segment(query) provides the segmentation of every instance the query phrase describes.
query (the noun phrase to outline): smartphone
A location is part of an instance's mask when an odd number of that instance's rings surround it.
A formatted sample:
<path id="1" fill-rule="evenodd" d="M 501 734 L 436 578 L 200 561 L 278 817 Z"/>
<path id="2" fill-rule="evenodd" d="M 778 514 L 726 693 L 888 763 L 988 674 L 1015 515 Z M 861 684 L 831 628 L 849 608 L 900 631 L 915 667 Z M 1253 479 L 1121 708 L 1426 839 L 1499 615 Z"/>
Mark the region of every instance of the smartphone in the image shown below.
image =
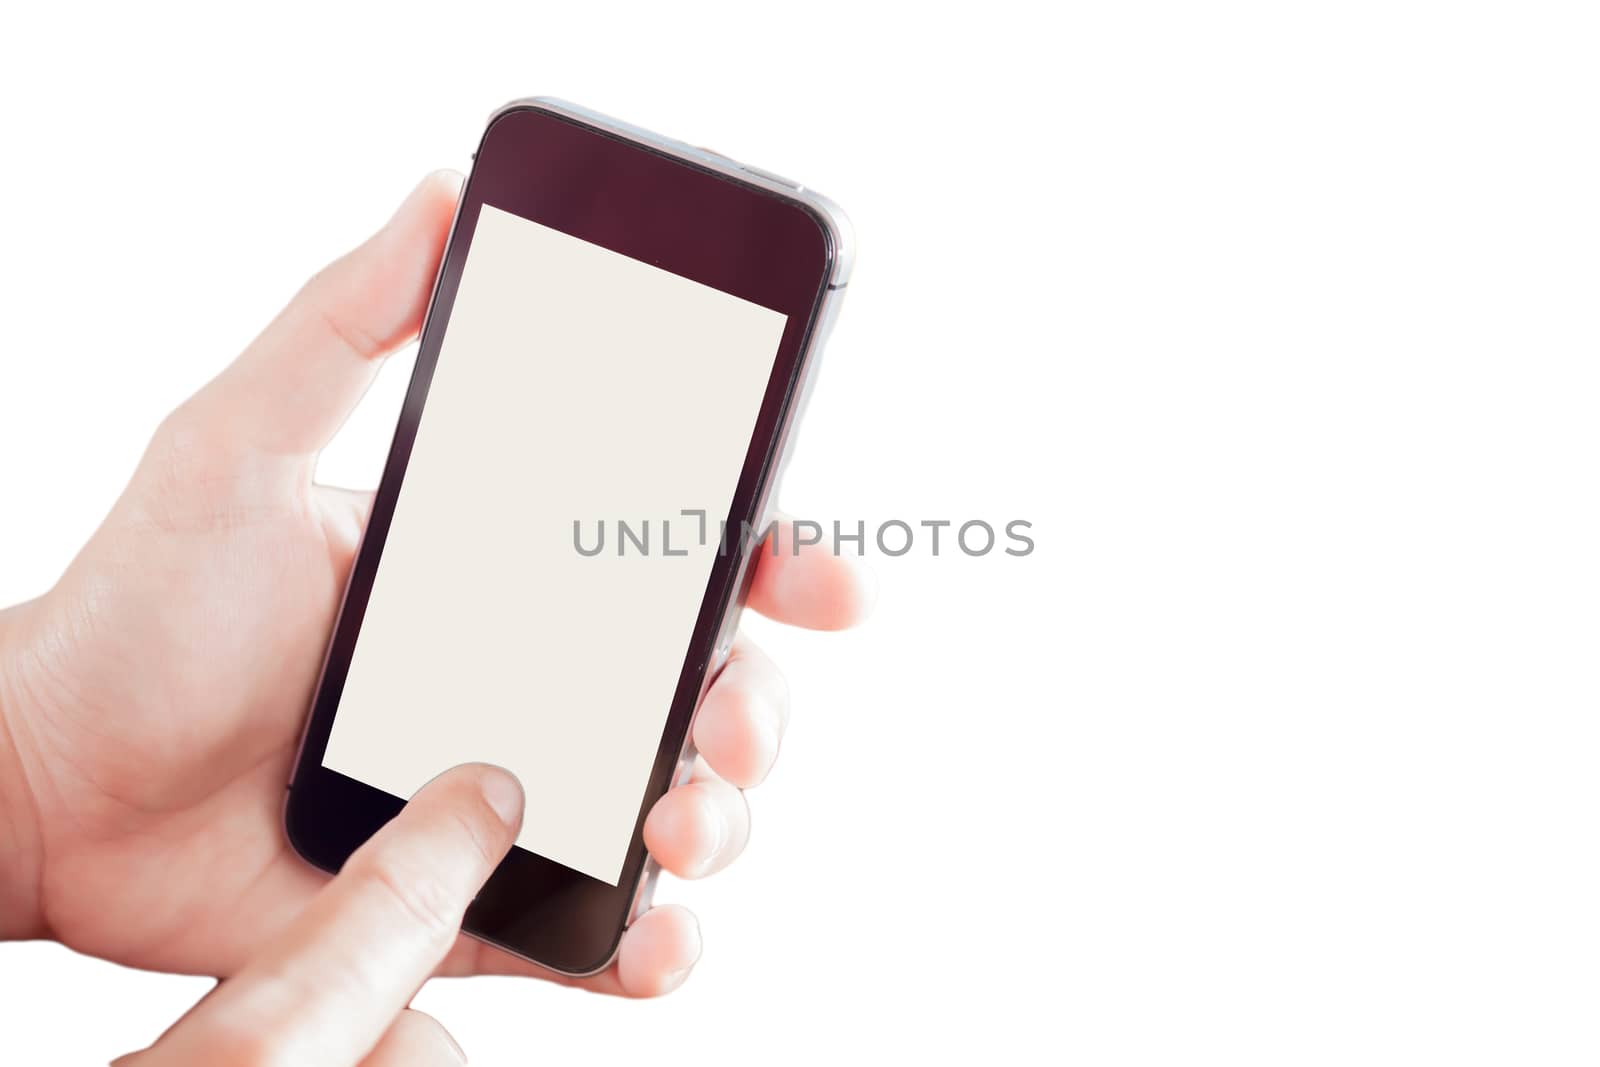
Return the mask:
<path id="1" fill-rule="evenodd" d="M 498 763 L 519 776 L 528 799 L 520 838 L 465 914 L 465 932 L 565 975 L 593 974 L 611 963 L 626 925 L 647 907 L 657 871 L 641 840 L 645 814 L 692 766 L 691 718 L 731 644 L 786 456 L 853 263 L 849 223 L 830 201 L 782 177 L 549 98 L 512 102 L 492 116 L 475 153 L 426 314 L 413 375 L 326 655 L 287 795 L 287 839 L 307 861 L 332 873 L 434 775 L 468 760 Z"/>

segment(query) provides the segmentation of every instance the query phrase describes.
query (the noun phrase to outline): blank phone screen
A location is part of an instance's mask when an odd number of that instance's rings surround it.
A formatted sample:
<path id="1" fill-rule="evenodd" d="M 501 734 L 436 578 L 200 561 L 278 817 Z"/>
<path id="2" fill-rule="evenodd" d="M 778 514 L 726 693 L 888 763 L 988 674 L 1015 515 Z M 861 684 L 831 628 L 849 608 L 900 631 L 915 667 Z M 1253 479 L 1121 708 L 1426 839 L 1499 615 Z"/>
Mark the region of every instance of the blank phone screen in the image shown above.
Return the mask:
<path id="1" fill-rule="evenodd" d="M 610 884 L 618 882 L 719 546 L 718 519 L 728 514 L 785 326 L 786 315 L 487 205 L 481 207 L 323 760 L 326 767 L 404 799 L 453 764 L 479 760 L 503 765 L 520 778 L 528 800 L 519 846 Z M 616 537 L 618 520 L 652 532 L 647 551 Z M 683 512 L 704 512 L 711 528 L 705 537 Z M 672 555 L 662 552 L 662 523 L 672 519 Z"/>

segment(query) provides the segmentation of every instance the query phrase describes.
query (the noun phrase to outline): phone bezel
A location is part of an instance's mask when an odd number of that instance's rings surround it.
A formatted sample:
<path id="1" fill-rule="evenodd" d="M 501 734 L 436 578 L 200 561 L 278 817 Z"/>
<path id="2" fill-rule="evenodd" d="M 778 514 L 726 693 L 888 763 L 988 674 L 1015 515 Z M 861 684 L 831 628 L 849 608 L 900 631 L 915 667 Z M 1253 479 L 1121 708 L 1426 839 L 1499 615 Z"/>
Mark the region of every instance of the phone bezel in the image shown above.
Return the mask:
<path id="1" fill-rule="evenodd" d="M 697 151 L 592 122 L 556 104 L 534 101 L 510 106 L 493 116 L 480 141 L 443 257 L 421 337 L 417 359 L 368 524 L 331 638 L 289 789 L 284 821 L 290 842 L 303 858 L 330 873 L 404 805 L 401 799 L 326 768 L 321 763 L 479 213 L 485 203 L 782 312 L 788 318 L 727 517 L 731 529 L 759 521 L 825 300 L 842 264 L 840 241 L 830 218 L 804 197 L 775 189 L 769 175 L 745 179 L 707 162 Z M 647 867 L 642 825 L 652 803 L 672 785 L 727 612 L 739 603 L 744 545 L 716 558 L 640 805 L 622 877 L 615 887 L 522 849 L 512 849 L 468 910 L 465 932 L 564 974 L 593 974 L 612 960 Z"/>

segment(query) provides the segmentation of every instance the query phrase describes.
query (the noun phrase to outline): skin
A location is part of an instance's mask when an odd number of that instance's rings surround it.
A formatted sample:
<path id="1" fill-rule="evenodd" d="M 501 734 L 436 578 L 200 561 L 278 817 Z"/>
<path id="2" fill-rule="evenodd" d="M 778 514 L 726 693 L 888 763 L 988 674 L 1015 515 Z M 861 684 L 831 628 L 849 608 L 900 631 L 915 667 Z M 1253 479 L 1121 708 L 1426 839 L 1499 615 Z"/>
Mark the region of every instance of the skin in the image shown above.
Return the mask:
<path id="1" fill-rule="evenodd" d="M 297 1064 L 427 1065 L 464 1063 L 465 1055 L 436 1020 L 403 1007 L 450 949 L 468 902 L 512 844 L 522 819 L 524 797 L 517 781 L 500 768 L 469 764 L 446 773 L 420 790 L 403 811 L 351 857 L 337 878 L 319 893 L 274 941 L 142 1052 L 118 1059 L 117 1067 L 200 1067 L 220 1063 L 239 1065 Z"/>
<path id="2" fill-rule="evenodd" d="M 312 482 L 316 457 L 366 390 L 383 357 L 416 337 L 459 191 L 459 175 L 435 174 L 421 183 L 382 231 L 313 277 L 240 357 L 162 422 L 122 497 L 55 587 L 40 599 L 0 612 L 0 845 L 9 859 L 0 875 L 0 937 L 50 937 L 82 952 L 136 967 L 230 978 L 349 919 L 346 909 L 321 903 L 337 886 L 291 853 L 281 830 L 282 791 L 370 498 Z M 772 765 L 788 713 L 786 688 L 773 663 L 742 637 L 704 701 L 693 736 L 702 755 L 692 781 L 661 798 L 646 819 L 645 844 L 666 869 L 685 878 L 711 874 L 735 858 L 749 835 L 749 816 L 741 790 L 760 782 Z M 816 629 L 842 629 L 864 615 L 871 591 L 857 563 L 811 548 L 792 554 L 786 537 L 782 554 L 762 551 L 749 606 L 775 620 Z M 626 932 L 617 960 L 606 972 L 574 983 L 599 992 L 651 997 L 680 985 L 700 953 L 699 927 L 686 909 L 653 908 Z M 453 933 L 425 974 L 512 973 L 566 980 Z M 388 986 L 371 999 L 387 1022 L 371 1041 L 436 1042 L 437 1025 L 399 1013 L 421 976 L 398 999 Z M 360 1039 L 337 1044 L 343 1059 L 318 1056 L 292 1062 L 354 1063 L 383 1049 Z M 213 1016 L 237 998 L 217 992 L 195 1012 Z M 434 897 L 449 912 L 465 881 Z M 487 855 L 501 838 L 486 831 L 477 841 Z M 314 953 L 294 967 L 318 967 Z"/>

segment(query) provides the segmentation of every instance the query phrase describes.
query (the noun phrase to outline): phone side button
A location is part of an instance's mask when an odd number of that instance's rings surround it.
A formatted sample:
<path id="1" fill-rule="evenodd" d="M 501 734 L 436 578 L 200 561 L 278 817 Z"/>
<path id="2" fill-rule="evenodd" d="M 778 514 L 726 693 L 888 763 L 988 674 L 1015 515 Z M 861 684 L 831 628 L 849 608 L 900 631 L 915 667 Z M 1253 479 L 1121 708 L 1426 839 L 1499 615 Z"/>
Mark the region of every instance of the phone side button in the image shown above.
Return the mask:
<path id="1" fill-rule="evenodd" d="M 738 165 L 742 170 L 776 184 L 797 192 L 805 191 L 803 185 L 795 180 L 749 164 L 739 163 Z"/>

